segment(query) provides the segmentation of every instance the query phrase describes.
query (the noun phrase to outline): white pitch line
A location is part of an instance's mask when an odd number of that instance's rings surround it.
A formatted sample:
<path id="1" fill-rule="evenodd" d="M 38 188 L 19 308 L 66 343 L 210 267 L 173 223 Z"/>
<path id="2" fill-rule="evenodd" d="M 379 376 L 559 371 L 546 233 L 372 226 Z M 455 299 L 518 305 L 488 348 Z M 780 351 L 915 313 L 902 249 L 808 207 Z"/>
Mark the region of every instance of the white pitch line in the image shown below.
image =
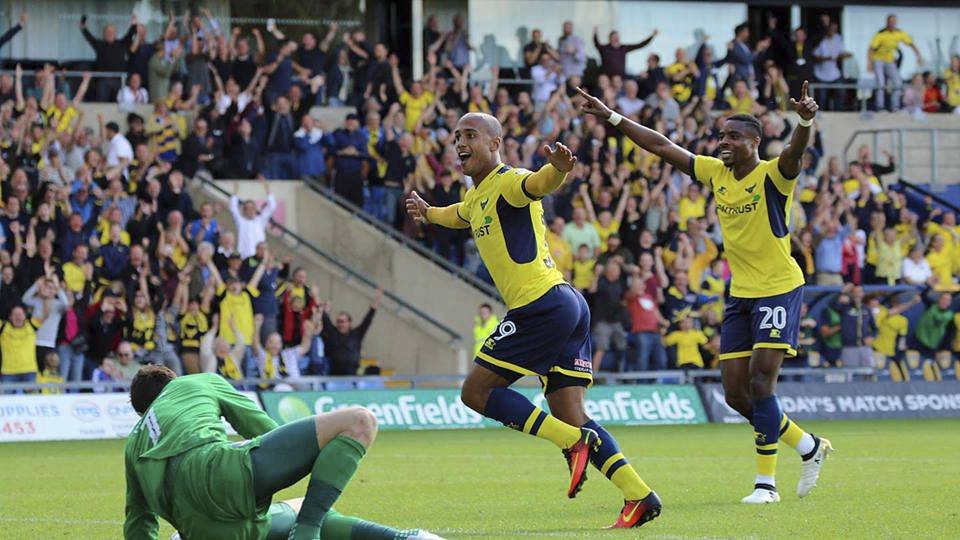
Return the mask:
<path id="1" fill-rule="evenodd" d="M 36 517 L 18 517 L 0 516 L 0 522 L 27 523 L 55 524 L 60 525 L 123 525 L 124 522 L 119 520 L 105 520 L 83 519 L 46 518 Z"/>

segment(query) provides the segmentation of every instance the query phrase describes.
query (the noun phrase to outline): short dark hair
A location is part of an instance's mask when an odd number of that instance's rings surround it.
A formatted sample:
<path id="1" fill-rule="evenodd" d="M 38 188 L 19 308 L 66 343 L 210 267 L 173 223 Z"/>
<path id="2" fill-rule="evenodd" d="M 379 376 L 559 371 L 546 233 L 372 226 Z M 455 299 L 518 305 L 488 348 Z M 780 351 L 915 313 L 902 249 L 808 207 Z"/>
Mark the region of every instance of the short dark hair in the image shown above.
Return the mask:
<path id="1" fill-rule="evenodd" d="M 106 129 L 112 131 L 119 134 L 120 130 L 118 124 L 115 122 L 111 121 L 106 124 Z"/>
<path id="2" fill-rule="evenodd" d="M 171 369 L 162 365 L 144 365 L 137 373 L 131 382 L 130 393 L 131 405 L 138 414 L 143 415 L 163 390 L 167 384 L 178 376 Z"/>
<path id="3" fill-rule="evenodd" d="M 743 113 L 738 113 L 727 118 L 727 121 L 737 121 L 746 124 L 755 130 L 758 137 L 760 137 L 762 133 L 762 126 L 758 118 L 751 114 Z"/>
<path id="4" fill-rule="evenodd" d="M 749 29 L 749 25 L 746 23 L 741 23 L 735 27 L 734 32 L 735 35 L 740 33 L 741 31 Z"/>
<path id="5" fill-rule="evenodd" d="M 485 308 L 491 311 L 492 311 L 492 308 L 491 304 L 485 302 L 480 305 L 480 308 Z"/>

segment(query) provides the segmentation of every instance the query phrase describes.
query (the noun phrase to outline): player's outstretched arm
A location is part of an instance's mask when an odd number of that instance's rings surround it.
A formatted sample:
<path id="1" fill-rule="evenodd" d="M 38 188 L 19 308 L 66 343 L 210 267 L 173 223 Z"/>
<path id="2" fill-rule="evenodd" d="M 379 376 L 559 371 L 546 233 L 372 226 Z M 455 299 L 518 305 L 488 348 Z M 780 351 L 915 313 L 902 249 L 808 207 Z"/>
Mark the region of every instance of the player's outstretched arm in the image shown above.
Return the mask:
<path id="1" fill-rule="evenodd" d="M 568 147 L 558 142 L 552 150 L 548 144 L 543 147 L 549 163 L 540 168 L 537 172 L 531 174 L 524 181 L 524 189 L 531 195 L 540 198 L 550 194 L 561 186 L 567 175 L 572 169 L 578 160 Z"/>
<path id="2" fill-rule="evenodd" d="M 789 143 L 781 152 L 778 164 L 780 171 L 786 179 L 796 178 L 801 170 L 801 160 L 809 139 L 812 121 L 818 109 L 818 105 L 808 92 L 808 81 L 803 81 L 801 95 L 799 102 L 791 97 L 790 101 L 801 120 L 794 130 Z"/>
<path id="3" fill-rule="evenodd" d="M 677 145 L 661 134 L 636 123 L 616 113 L 608 107 L 599 99 L 590 95 L 578 87 L 577 90 L 584 100 L 580 107 L 581 112 L 597 116 L 603 120 L 611 120 L 621 132 L 640 147 L 659 156 L 685 174 L 690 176 L 694 155 L 685 149 Z"/>
<path id="4" fill-rule="evenodd" d="M 415 221 L 426 224 L 433 224 L 448 228 L 458 229 L 469 228 L 470 224 L 462 215 L 460 211 L 462 203 L 456 203 L 452 205 L 444 207 L 433 207 L 420 197 L 416 191 L 412 191 L 410 196 L 406 201 L 406 208 L 408 213 Z"/>

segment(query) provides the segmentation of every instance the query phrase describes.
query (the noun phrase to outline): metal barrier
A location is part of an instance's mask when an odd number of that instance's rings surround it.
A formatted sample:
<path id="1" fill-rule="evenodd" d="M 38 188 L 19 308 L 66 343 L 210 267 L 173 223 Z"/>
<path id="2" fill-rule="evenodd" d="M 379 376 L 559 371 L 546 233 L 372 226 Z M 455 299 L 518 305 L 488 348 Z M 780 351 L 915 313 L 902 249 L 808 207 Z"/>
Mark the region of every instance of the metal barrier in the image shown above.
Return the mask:
<path id="1" fill-rule="evenodd" d="M 296 243 L 296 247 L 302 246 L 346 274 L 346 281 L 355 280 L 375 290 L 378 286 L 374 281 L 346 265 L 281 224 L 271 218 L 270 223 L 276 230 L 281 231 L 282 235 L 290 238 Z M 408 303 L 393 293 L 385 290 L 384 296 L 396 303 L 401 308 L 411 313 L 447 335 L 449 339 L 448 345 L 454 349 L 459 349 L 464 340 L 461 334 L 414 306 Z M 200 182 L 223 196 L 230 197 L 229 193 L 210 179 L 198 174 L 193 180 Z"/>
<path id="2" fill-rule="evenodd" d="M 120 79 L 121 85 L 126 85 L 126 80 L 128 76 L 127 72 L 104 71 L 84 70 L 86 71 L 72 70 L 66 71 L 56 71 L 54 75 L 76 78 L 82 78 L 85 74 L 89 73 L 93 79 L 100 78 L 115 78 Z M 22 70 L 23 75 L 34 75 L 43 70 Z M 15 76 L 15 70 L 0 70 L 0 74 L 7 74 L 11 76 Z"/>
<path id="3" fill-rule="evenodd" d="M 419 254 L 488 296 L 500 300 L 501 296 L 496 288 L 481 280 L 474 275 L 407 237 L 388 224 L 373 216 L 327 187 L 322 185 L 315 181 L 305 181 L 305 184 L 315 192 L 325 197 L 350 212 L 355 217 L 365 222 L 387 236 Z"/>
<path id="4" fill-rule="evenodd" d="M 938 153 L 938 146 L 940 135 L 945 133 L 960 134 L 960 129 L 952 128 L 884 128 L 882 129 L 861 129 L 854 131 L 844 147 L 843 157 L 845 168 L 849 163 L 848 154 L 860 136 L 868 135 L 872 137 L 872 147 L 873 155 L 878 155 L 880 135 L 888 135 L 891 139 L 891 145 L 894 149 L 899 169 L 902 172 L 906 164 L 904 157 L 904 134 L 925 134 L 931 154 L 930 165 L 930 184 L 936 188 L 940 183 Z"/>
<path id="5" fill-rule="evenodd" d="M 252 389 L 268 389 L 279 384 L 285 384 L 297 390 L 326 390 L 331 391 L 355 389 L 392 388 L 416 389 L 424 387 L 455 388 L 461 385 L 466 376 L 453 374 L 436 374 L 431 375 L 387 376 L 316 376 L 282 379 L 272 379 L 252 378 L 227 381 L 239 388 Z M 649 383 L 694 384 L 704 379 L 720 380 L 720 370 L 663 370 L 657 371 L 614 373 L 600 372 L 594 374 L 594 380 L 602 384 L 635 383 L 641 381 Z M 780 377 L 806 377 L 822 379 L 829 382 L 871 381 L 875 371 L 870 368 L 782 368 Z M 0 385 L 3 391 L 72 390 L 92 390 L 126 392 L 130 387 L 130 381 L 102 382 L 79 382 L 41 384 L 23 383 L 5 383 Z M 534 379 L 520 379 L 524 383 L 533 384 Z"/>

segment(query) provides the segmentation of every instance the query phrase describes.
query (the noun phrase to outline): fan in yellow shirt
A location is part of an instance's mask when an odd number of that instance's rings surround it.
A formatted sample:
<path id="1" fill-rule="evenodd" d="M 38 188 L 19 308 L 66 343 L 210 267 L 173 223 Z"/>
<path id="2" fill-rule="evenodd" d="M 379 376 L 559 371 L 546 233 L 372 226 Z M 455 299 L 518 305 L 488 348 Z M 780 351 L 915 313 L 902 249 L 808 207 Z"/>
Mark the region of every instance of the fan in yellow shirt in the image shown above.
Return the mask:
<path id="1" fill-rule="evenodd" d="M 3 360 L 0 372 L 3 382 L 35 382 L 37 374 L 36 347 L 36 332 L 48 315 L 46 310 L 41 319 L 33 318 L 27 318 L 25 310 L 22 306 L 16 306 L 10 311 L 9 319 L 0 325 L 0 354 Z"/>
<path id="2" fill-rule="evenodd" d="M 726 96 L 726 100 L 730 107 L 732 113 L 752 114 L 755 105 L 755 101 L 748 88 L 746 82 L 742 80 L 738 80 L 734 85 L 732 91 Z"/>
<path id="3" fill-rule="evenodd" d="M 54 351 L 48 351 L 44 357 L 44 370 L 37 376 L 36 381 L 39 384 L 59 384 L 64 382 L 64 378 L 60 373 L 60 360 L 58 354 Z M 42 394 L 61 394 L 63 390 L 56 388 L 43 388 L 41 391 Z"/>
<path id="4" fill-rule="evenodd" d="M 273 255 L 269 251 L 246 284 L 232 276 L 226 284 L 212 260 L 208 261 L 207 267 L 216 286 L 216 292 L 220 304 L 219 319 L 221 321 L 219 337 L 223 338 L 227 344 L 232 345 L 241 343 L 248 346 L 253 345 L 254 317 L 252 298 L 259 295 L 258 285 L 267 267 L 273 264 Z"/>
<path id="5" fill-rule="evenodd" d="M 699 184 L 695 183 L 691 183 L 687 188 L 686 193 L 680 198 L 678 206 L 678 226 L 680 231 L 686 231 L 688 227 L 688 221 L 692 218 L 697 218 L 704 217 L 706 213 L 706 199 L 701 193 Z"/>
<path id="6" fill-rule="evenodd" d="M 938 280 L 934 290 L 941 291 L 953 291 L 958 289 L 953 280 L 953 273 L 954 263 L 952 251 L 946 241 L 945 237 L 939 234 L 935 234 L 932 238 L 929 251 L 925 257 L 931 269 L 933 275 Z"/>
<path id="7" fill-rule="evenodd" d="M 569 282 L 572 280 L 572 276 L 574 261 L 572 246 L 563 237 L 565 222 L 562 217 L 557 216 L 553 221 L 546 233 L 546 240 L 552 257 L 558 270 L 563 274 L 565 279 Z"/>
<path id="8" fill-rule="evenodd" d="M 878 297 L 871 298 L 868 305 L 873 311 L 878 330 L 873 346 L 874 351 L 885 356 L 889 359 L 894 359 L 898 354 L 898 339 L 906 336 L 909 329 L 909 321 L 901 314 L 921 301 L 921 294 L 915 294 L 910 300 L 903 302 L 895 301 L 894 306 L 888 309 L 882 305 Z"/>
<path id="9" fill-rule="evenodd" d="M 414 81 L 409 92 L 404 86 L 399 71 L 396 56 L 390 58 L 393 84 L 401 105 L 405 107 L 404 113 L 406 121 L 405 127 L 407 131 L 412 131 L 416 128 L 418 121 L 425 110 L 434 103 L 435 97 L 432 92 L 433 86 L 432 70 L 427 79 Z"/>
<path id="10" fill-rule="evenodd" d="M 709 340 L 705 334 L 701 331 L 693 328 L 693 318 L 687 317 L 680 321 L 679 329 L 664 335 L 663 342 L 665 346 L 676 346 L 676 359 L 677 367 L 681 368 L 688 367 L 695 367 L 704 368 L 703 360 L 699 347 L 707 344 Z"/>
<path id="11" fill-rule="evenodd" d="M 944 80 L 947 88 L 945 99 L 950 108 L 954 110 L 954 113 L 960 112 L 960 55 L 955 55 L 951 56 L 950 68 L 944 71 Z"/>
<path id="12" fill-rule="evenodd" d="M 607 240 L 611 234 L 618 232 L 630 195 L 630 190 L 629 186 L 624 186 L 621 190 L 621 195 L 617 206 L 613 214 L 608 210 L 601 210 L 598 216 L 596 213 L 589 192 L 587 183 L 582 183 L 579 188 L 581 197 L 588 219 L 593 225 L 597 232 L 600 239 L 600 247 L 601 251 L 606 251 L 607 247 Z"/>
<path id="13" fill-rule="evenodd" d="M 593 283 L 595 268 L 599 268 L 597 265 L 597 259 L 593 256 L 593 252 L 585 243 L 578 247 L 577 255 L 572 266 L 572 277 L 571 284 L 577 289 L 583 291 L 587 290 Z"/>

